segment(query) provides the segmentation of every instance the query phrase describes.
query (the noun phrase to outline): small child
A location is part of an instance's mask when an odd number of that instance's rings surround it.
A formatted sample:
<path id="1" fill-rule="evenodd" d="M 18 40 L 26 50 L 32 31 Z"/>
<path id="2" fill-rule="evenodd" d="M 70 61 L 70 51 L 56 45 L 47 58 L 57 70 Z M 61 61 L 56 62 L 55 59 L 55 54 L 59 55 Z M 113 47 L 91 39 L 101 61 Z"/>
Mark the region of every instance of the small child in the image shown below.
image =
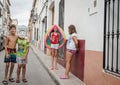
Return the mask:
<path id="1" fill-rule="evenodd" d="M 29 49 L 29 41 L 25 39 L 25 37 L 26 33 L 24 31 L 20 31 L 18 40 L 17 41 L 18 46 L 17 55 L 17 61 L 18 65 L 17 70 L 17 76 L 16 83 L 20 83 L 20 73 L 22 68 L 22 80 L 25 84 L 27 81 L 27 80 L 25 76 L 26 74 L 26 68 L 27 60 Z"/>
<path id="2" fill-rule="evenodd" d="M 4 80 L 1 82 L 4 84 L 8 84 L 8 77 L 7 79 L 8 75 L 9 67 L 11 65 L 10 69 L 9 80 L 10 82 L 14 82 L 14 78 L 13 80 L 12 75 L 14 67 L 14 63 L 16 63 L 16 44 L 18 37 L 16 34 L 16 26 L 15 25 L 11 25 L 9 29 L 9 34 L 6 39 L 5 42 L 5 55 L 4 62 L 6 63 L 5 72 Z"/>
<path id="3" fill-rule="evenodd" d="M 64 75 L 60 76 L 61 79 L 68 79 L 69 78 L 69 74 L 71 65 L 71 61 L 74 54 L 75 55 L 76 52 L 78 48 L 78 44 L 77 33 L 74 25 L 71 25 L 67 28 L 69 28 L 69 33 L 70 35 L 68 39 L 66 49 L 67 47 L 66 54 L 66 70 Z"/>
<path id="4" fill-rule="evenodd" d="M 58 53 L 59 43 L 60 39 L 60 35 L 57 31 L 57 26 L 54 26 L 53 32 L 52 32 L 50 37 L 51 43 L 51 53 L 52 57 L 51 68 L 49 69 L 53 70 L 56 69 L 54 70 L 58 70 L 57 63 Z"/>

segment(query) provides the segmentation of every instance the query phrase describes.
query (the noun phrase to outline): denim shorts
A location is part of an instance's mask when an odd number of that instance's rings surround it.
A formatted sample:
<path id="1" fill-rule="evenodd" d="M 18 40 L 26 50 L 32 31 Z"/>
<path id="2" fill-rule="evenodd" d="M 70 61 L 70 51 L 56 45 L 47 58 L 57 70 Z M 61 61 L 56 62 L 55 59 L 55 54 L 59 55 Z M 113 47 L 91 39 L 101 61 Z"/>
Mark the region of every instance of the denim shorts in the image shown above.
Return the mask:
<path id="1" fill-rule="evenodd" d="M 21 59 L 24 57 L 19 57 L 18 55 L 16 60 L 18 65 L 19 64 L 27 64 L 27 60 L 28 62 L 27 58 L 25 61 Z"/>
<path id="2" fill-rule="evenodd" d="M 51 48 L 54 49 L 58 49 L 59 48 L 59 44 L 51 44 Z"/>

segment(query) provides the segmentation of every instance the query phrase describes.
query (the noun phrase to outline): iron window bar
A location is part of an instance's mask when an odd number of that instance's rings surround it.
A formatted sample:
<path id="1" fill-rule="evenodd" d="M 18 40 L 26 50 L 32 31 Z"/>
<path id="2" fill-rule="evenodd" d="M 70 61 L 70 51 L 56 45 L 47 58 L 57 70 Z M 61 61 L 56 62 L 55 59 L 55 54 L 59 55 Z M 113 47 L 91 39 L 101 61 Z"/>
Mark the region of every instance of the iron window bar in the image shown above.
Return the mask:
<path id="1" fill-rule="evenodd" d="M 120 45 L 119 47 L 120 41 L 119 37 L 120 35 L 120 31 L 119 24 L 120 24 L 119 20 L 120 16 L 119 18 L 120 14 L 119 15 L 120 10 L 120 1 L 118 0 L 105 0 L 104 11 L 104 44 L 103 51 L 104 49 L 103 58 L 103 70 L 104 68 L 105 72 L 109 72 L 111 75 L 111 73 L 118 76 L 119 75 L 120 77 L 120 55 L 119 50 L 120 52 Z"/>

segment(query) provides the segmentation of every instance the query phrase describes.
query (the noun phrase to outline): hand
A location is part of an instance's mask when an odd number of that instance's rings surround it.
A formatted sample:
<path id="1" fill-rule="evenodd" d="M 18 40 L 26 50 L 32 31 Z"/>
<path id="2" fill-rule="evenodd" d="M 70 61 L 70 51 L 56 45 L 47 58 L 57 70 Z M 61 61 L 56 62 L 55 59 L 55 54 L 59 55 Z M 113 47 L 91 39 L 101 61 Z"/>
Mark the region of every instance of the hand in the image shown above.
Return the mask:
<path id="1" fill-rule="evenodd" d="M 46 34 L 48 35 L 49 38 L 50 36 L 50 34 Z"/>
<path id="2" fill-rule="evenodd" d="M 79 51 L 79 48 L 77 46 L 76 50 Z"/>
<path id="3" fill-rule="evenodd" d="M 9 54 L 6 54 L 6 58 L 10 59 L 9 58 Z"/>
<path id="4" fill-rule="evenodd" d="M 25 61 L 26 61 L 26 57 L 23 57 L 22 60 Z"/>
<path id="5" fill-rule="evenodd" d="M 52 41 L 52 38 L 49 39 Z"/>

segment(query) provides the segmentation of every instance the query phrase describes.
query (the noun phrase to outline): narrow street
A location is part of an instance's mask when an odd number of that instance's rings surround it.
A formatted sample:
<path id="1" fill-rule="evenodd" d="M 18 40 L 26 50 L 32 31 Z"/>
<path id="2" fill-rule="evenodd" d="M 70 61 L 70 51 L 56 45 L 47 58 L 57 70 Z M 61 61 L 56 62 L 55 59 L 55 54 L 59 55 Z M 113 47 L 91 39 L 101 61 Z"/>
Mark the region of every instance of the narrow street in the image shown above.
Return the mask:
<path id="1" fill-rule="evenodd" d="M 15 44 L 17 44 L 16 48 L 19 49 L 18 57 L 24 57 L 28 51 L 27 47 L 29 42 L 31 48 L 30 48 L 28 56 L 28 61 L 26 75 L 27 83 L 23 83 L 22 78 L 22 73 L 21 76 L 21 81 L 17 83 L 15 81 L 14 83 L 8 82 L 8 85 L 120 85 L 120 0 L 0 0 L 0 85 L 3 85 L 2 82 L 4 78 L 5 70 L 5 66 L 4 59 L 5 53 L 3 49 L 6 48 L 15 48 Z M 13 77 L 16 81 L 17 71 L 17 65 L 16 63 L 13 74 Z M 7 51 L 14 54 L 14 49 L 10 50 Z M 27 62 L 22 62 L 22 59 L 17 60 L 22 64 Z M 14 56 L 13 59 L 14 62 Z M 18 71 L 19 73 L 19 68 Z"/>
<path id="2" fill-rule="evenodd" d="M 29 57 L 27 67 L 27 72 L 26 76 L 28 81 L 28 83 L 24 84 L 21 80 L 21 83 L 19 84 L 14 83 L 16 82 L 12 83 L 9 82 L 9 85 L 57 85 L 55 83 L 51 78 L 47 72 L 44 68 L 39 61 L 40 60 L 37 60 L 36 56 L 31 49 L 30 49 L 28 57 Z M 2 82 L 4 76 L 4 72 L 5 64 L 3 63 L 4 59 L 4 51 L 1 51 L 0 54 L 0 63 L 1 61 L 0 68 L 0 85 L 3 85 Z M 15 68 L 13 74 L 13 78 L 16 78 L 16 71 L 17 65 L 16 63 Z"/>

